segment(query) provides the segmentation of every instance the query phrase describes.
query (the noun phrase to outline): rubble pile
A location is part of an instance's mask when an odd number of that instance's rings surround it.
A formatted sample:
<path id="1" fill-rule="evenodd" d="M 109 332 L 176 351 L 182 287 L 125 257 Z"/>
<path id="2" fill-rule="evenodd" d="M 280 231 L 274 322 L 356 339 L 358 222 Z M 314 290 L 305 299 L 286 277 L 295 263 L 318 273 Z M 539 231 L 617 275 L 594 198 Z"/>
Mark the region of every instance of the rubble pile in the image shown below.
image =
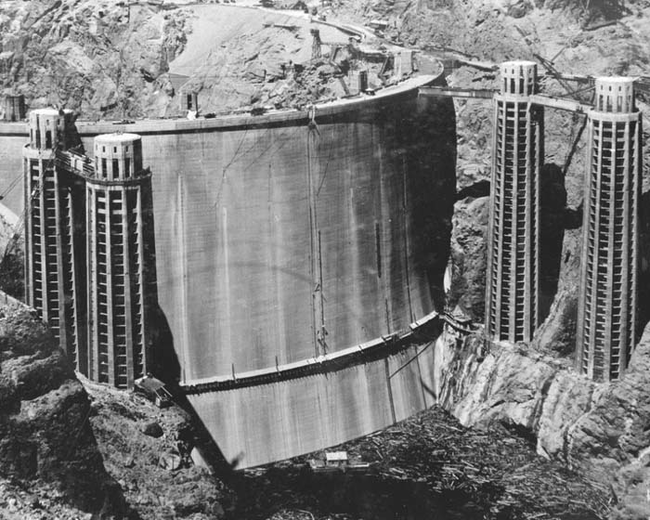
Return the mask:
<path id="1" fill-rule="evenodd" d="M 59 348 L 49 329 L 26 308 L 18 306 L 0 307 L 0 477 L 11 483 L 19 489 L 31 489 L 34 506 L 45 495 L 37 491 L 46 483 L 53 491 L 49 493 L 53 507 L 66 503 L 86 512 L 126 517 L 128 510 L 118 484 L 106 473 L 89 421 L 91 409 L 87 394 L 75 376 L 66 356 Z M 7 508 L 19 510 L 18 498 L 9 503 L 10 493 L 0 496 L 7 501 Z"/>
<path id="2" fill-rule="evenodd" d="M 309 459 L 325 459 L 321 452 L 247 472 L 236 486 L 240 499 L 236 517 L 296 520 L 304 518 L 334 519 L 432 518 L 482 518 L 550 520 L 556 518 L 594 519 L 606 518 L 612 503 L 609 489 L 591 484 L 559 463 L 542 459 L 537 456 L 530 441 L 497 424 L 484 429 L 467 429 L 439 407 L 434 407 L 383 431 L 333 448 L 327 451 L 346 451 L 350 460 L 371 463 L 367 469 L 342 468 L 324 473 L 313 472 L 308 465 Z"/>
<path id="3" fill-rule="evenodd" d="M 140 393 L 124 392 L 102 385 L 93 383 L 84 378 L 83 383 L 90 396 L 93 410 L 90 419 L 108 473 L 114 477 L 122 488 L 127 501 L 143 520 L 167 518 L 202 520 L 223 518 L 233 502 L 233 494 L 218 477 L 213 476 L 196 448 L 197 435 L 190 416 L 176 405 L 160 408 Z"/>

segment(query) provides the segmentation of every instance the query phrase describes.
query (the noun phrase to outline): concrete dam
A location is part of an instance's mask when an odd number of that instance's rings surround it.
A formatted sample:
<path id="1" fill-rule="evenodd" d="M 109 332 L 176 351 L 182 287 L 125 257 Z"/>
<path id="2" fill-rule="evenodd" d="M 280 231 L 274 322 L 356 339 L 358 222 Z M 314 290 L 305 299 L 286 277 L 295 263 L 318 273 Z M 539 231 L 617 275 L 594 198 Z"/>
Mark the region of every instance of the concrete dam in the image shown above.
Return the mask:
<path id="1" fill-rule="evenodd" d="M 195 120 L 148 120 L 127 124 L 76 122 L 76 128 L 87 154 L 92 155 L 94 136 L 119 131 L 141 135 L 143 163 L 152 173 L 157 291 L 162 332 L 151 353 L 152 358 L 169 343 L 178 360 L 180 385 L 227 459 L 248 467 L 320 449 L 378 430 L 435 403 L 433 347 L 422 342 L 421 328 L 435 333 L 438 328 L 436 310 L 442 296 L 442 277 L 447 262 L 455 188 L 455 119 L 452 99 L 418 97 L 418 88 L 442 81 L 439 76 L 417 76 L 376 93 L 299 110 Z M 21 149 L 28 137 L 25 123 L 0 124 L 1 180 L 7 187 L 21 169 Z M 7 191 L 4 202 L 15 212 L 22 212 L 20 188 Z"/>

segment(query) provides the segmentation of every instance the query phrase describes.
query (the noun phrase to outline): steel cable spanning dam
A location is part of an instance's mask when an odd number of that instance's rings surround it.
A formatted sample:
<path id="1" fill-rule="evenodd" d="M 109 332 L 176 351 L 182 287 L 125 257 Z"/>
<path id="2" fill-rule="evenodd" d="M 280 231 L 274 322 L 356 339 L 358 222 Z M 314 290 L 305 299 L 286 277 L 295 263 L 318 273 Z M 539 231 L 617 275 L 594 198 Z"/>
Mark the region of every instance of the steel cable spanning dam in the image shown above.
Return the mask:
<path id="1" fill-rule="evenodd" d="M 448 256 L 455 187 L 455 117 L 452 99 L 418 98 L 418 87 L 443 81 L 435 76 L 419 76 L 369 96 L 316 106 L 308 110 L 201 120 L 148 120 L 126 125 L 77 122 L 77 130 L 89 155 L 95 135 L 124 130 L 141 135 L 144 163 L 152 172 L 158 302 L 161 318 L 158 349 L 171 344 L 180 368 L 179 378 L 189 400 L 226 457 L 248 467 L 326 447 L 379 429 L 435 403 L 434 347 L 418 343 L 420 327 L 436 330 L 435 308 L 442 293 L 442 279 Z M 18 149 L 27 137 L 24 124 L 0 124 L 0 145 L 4 151 Z M 20 155 L 11 153 L 1 167 L 6 186 L 20 169 Z M 5 202 L 17 212 L 22 208 L 10 195 Z"/>

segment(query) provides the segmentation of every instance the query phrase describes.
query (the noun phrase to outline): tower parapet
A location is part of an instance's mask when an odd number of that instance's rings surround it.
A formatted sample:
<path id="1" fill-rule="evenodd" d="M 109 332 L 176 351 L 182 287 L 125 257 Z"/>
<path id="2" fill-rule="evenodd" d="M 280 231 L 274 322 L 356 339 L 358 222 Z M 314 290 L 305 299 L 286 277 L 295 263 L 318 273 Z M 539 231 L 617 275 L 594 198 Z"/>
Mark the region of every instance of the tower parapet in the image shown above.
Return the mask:
<path id="1" fill-rule="evenodd" d="M 59 110 L 51 108 L 32 110 L 29 115 L 30 148 L 35 150 L 46 151 L 51 151 L 57 149 L 65 150 L 72 145 L 72 136 L 73 114 L 71 110 Z"/>
<path id="2" fill-rule="evenodd" d="M 595 85 L 595 107 L 588 115 L 588 154 L 584 198 L 581 280 L 578 306 L 577 349 L 576 368 L 593 379 L 606 381 L 619 379 L 626 367 L 636 339 L 637 275 L 639 256 L 638 230 L 641 190 L 641 115 L 635 108 L 633 82 L 631 78 L 597 78 Z"/>
<path id="3" fill-rule="evenodd" d="M 500 88 L 500 96 L 514 96 L 527 97 L 537 93 L 537 63 L 530 61 L 512 61 L 503 63 L 500 66 L 501 83 Z"/>
<path id="4" fill-rule="evenodd" d="M 121 134 L 117 133 L 98 136 L 95 140 L 94 145 L 95 171 L 95 179 L 109 181 L 122 181 L 143 176 L 149 173 L 142 168 L 142 143 L 139 135 L 127 133 Z"/>
<path id="5" fill-rule="evenodd" d="M 636 113 L 634 93 L 634 79 L 626 77 L 606 77 L 604 78 L 598 78 L 595 83 L 596 106 L 594 107 L 594 111 L 600 113 Z"/>
<path id="6" fill-rule="evenodd" d="M 540 173 L 543 155 L 543 108 L 529 104 L 529 96 L 537 91 L 537 71 L 535 62 L 514 61 L 501 64 L 501 89 L 494 99 L 494 125 L 493 160 L 488 237 L 488 264 L 486 282 L 486 333 L 492 340 L 531 341 L 539 320 L 539 229 L 540 207 L 539 203 Z"/>

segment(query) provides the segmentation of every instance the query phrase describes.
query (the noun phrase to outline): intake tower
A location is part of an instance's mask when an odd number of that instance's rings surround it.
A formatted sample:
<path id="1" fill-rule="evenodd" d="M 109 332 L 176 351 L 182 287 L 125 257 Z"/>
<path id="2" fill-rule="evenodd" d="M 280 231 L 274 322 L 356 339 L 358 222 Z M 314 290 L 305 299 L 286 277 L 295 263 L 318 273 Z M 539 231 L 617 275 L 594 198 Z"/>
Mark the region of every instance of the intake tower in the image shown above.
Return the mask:
<path id="1" fill-rule="evenodd" d="M 639 252 L 638 237 L 639 208 L 641 192 L 641 114 L 635 109 L 633 78 L 598 78 L 595 83 L 596 106 L 588 115 L 588 151 L 584 198 L 582 259 L 577 334 L 577 369 L 593 379 L 606 381 L 618 379 L 626 367 L 635 339 L 637 296 L 636 288 Z"/>
<path id="2" fill-rule="evenodd" d="M 540 171 L 543 154 L 543 109 L 530 103 L 530 96 L 537 92 L 537 68 L 534 62 L 514 61 L 501 64 L 501 88 L 494 98 L 494 134 L 489 228 L 488 233 L 488 261 L 486 285 L 486 333 L 493 340 L 530 341 L 539 321 L 538 299 L 539 287 L 539 205 Z"/>
<path id="3" fill-rule="evenodd" d="M 66 351 L 78 370 L 84 369 L 78 350 L 86 343 L 79 325 L 79 313 L 83 313 L 84 297 L 79 286 L 79 274 L 75 254 L 77 236 L 74 217 L 77 211 L 79 183 L 70 175 L 60 174 L 56 165 L 56 155 L 72 145 L 72 112 L 52 109 L 32 110 L 29 119 L 29 143 L 23 148 L 25 193 L 25 291 L 27 304 L 35 308 L 42 320 L 49 324 L 61 347 Z"/>
<path id="4" fill-rule="evenodd" d="M 98 136 L 94 143 L 95 174 L 86 178 L 86 217 L 88 266 L 89 352 L 89 375 L 91 379 L 121 388 L 132 388 L 135 379 L 145 374 L 149 332 L 145 318 L 147 312 L 145 290 L 148 286 L 146 279 L 147 270 L 152 268 L 145 254 L 145 240 L 153 235 L 153 229 L 146 229 L 144 213 L 151 174 L 142 167 L 142 146 L 140 136 L 133 134 L 111 134 Z"/>

